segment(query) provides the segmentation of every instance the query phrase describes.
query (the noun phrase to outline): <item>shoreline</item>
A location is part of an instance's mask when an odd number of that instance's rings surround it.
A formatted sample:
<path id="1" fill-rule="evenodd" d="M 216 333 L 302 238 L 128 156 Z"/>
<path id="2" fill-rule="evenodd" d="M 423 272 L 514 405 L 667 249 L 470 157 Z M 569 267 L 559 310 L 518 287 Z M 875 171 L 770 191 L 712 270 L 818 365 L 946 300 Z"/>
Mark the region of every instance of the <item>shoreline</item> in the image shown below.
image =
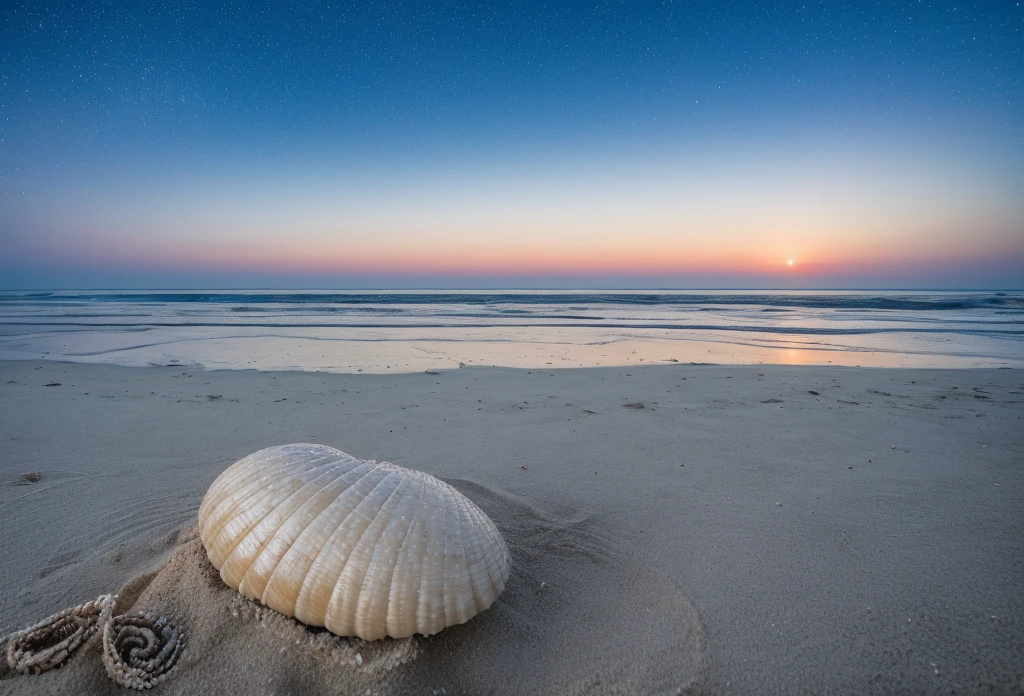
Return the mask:
<path id="1" fill-rule="evenodd" d="M 578 369 L 473 367 L 428 373 L 370 374 L 125 367 L 49 361 L 0 361 L 0 503 L 4 510 L 0 536 L 9 558 L 0 568 L 0 585 L 11 588 L 0 608 L 0 632 L 6 633 L 122 585 L 185 553 L 198 504 L 209 483 L 230 463 L 264 446 L 303 441 L 326 443 L 362 459 L 384 459 L 444 478 L 480 504 L 510 539 L 517 574 L 512 589 L 482 616 L 430 639 L 413 638 L 407 661 L 359 685 L 392 694 L 430 677 L 450 693 L 470 692 L 491 680 L 538 693 L 574 693 L 600 674 L 602 686 L 651 693 L 786 693 L 802 687 L 814 692 L 1015 692 L 1024 682 L 1018 647 L 1024 632 L 1024 547 L 1023 456 L 1024 377 L 1018 368 L 923 369 L 764 365 L 640 365 Z M 218 659 L 242 675 L 267 676 L 254 660 L 283 636 L 250 616 Z M 77 656 L 64 669 L 32 678 L 0 673 L 0 684 L 19 693 L 44 693 L 61 679 L 91 679 L 90 656 Z M 196 685 L 216 671 L 196 647 L 167 685 Z M 155 581 L 143 600 L 195 612 L 170 584 Z M 196 597 L 195 646 L 216 643 L 200 615 L 225 597 Z M 474 653 L 455 665 L 439 654 L 476 640 Z M 520 657 L 531 660 L 538 678 L 516 672 Z M 251 681 L 248 693 L 270 693 L 265 682 Z M 188 570 L 174 559 L 157 574 Z M 302 663 L 315 676 L 327 668 L 319 663 Z M 541 581 L 552 591 L 550 600 L 536 590 Z"/>
<path id="2" fill-rule="evenodd" d="M 165 365 L 366 373 L 409 373 L 468 365 L 543 369 L 549 367 L 613 367 L 644 364 L 707 362 L 735 365 L 771 364 L 957 368 L 1010 366 L 1024 368 L 1021 323 L 1024 299 L 1017 293 L 916 291 L 868 292 L 825 291 L 713 292 L 384 292 L 353 293 L 284 290 L 260 292 L 54 292 L 35 297 L 0 296 L 0 359 L 52 359 L 127 365 Z"/>
<path id="3" fill-rule="evenodd" d="M 514 340 L 507 336 L 489 337 L 486 331 L 475 330 L 467 340 L 440 340 L 435 337 L 397 337 L 410 331 L 389 329 L 393 335 L 383 336 L 379 330 L 360 337 L 306 336 L 150 336 L 143 345 L 119 345 L 119 334 L 75 335 L 75 341 L 87 351 L 67 354 L 58 342 L 69 340 L 64 334 L 40 334 L 41 345 L 18 345 L 19 336 L 8 336 L 0 345 L 0 363 L 39 360 L 61 364 L 101 364 L 115 366 L 223 370 L 254 370 L 260 372 L 311 372 L 337 374 L 414 374 L 428 370 L 446 370 L 468 367 L 524 370 L 618 368 L 666 365 L 775 366 L 840 367 L 902 369 L 955 369 L 1024 368 L 1024 357 L 1013 358 L 979 353 L 959 355 L 939 352 L 874 350 L 853 346 L 831 346 L 810 342 L 778 342 L 774 345 L 705 338 L 662 338 L 609 336 L 596 332 L 585 341 L 580 329 L 571 330 L 572 340 L 554 337 Z M 336 353 L 343 344 L 344 358 Z"/>

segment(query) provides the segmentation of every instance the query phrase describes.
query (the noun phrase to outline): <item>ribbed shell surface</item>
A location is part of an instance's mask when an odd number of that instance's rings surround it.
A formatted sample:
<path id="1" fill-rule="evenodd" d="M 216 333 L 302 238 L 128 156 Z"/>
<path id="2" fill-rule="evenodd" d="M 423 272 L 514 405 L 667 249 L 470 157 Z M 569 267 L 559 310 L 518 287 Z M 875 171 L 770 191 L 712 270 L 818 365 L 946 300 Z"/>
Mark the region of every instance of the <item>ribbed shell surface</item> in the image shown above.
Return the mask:
<path id="1" fill-rule="evenodd" d="M 261 450 L 233 464 L 212 483 L 198 511 L 200 535 L 209 558 L 227 584 L 247 596 L 309 625 L 323 626 L 336 635 L 371 639 L 433 634 L 448 626 L 463 623 L 490 606 L 502 591 L 509 572 L 509 550 L 494 524 L 478 507 L 451 486 L 427 474 L 383 462 L 361 461 L 328 446 L 295 443 Z"/>

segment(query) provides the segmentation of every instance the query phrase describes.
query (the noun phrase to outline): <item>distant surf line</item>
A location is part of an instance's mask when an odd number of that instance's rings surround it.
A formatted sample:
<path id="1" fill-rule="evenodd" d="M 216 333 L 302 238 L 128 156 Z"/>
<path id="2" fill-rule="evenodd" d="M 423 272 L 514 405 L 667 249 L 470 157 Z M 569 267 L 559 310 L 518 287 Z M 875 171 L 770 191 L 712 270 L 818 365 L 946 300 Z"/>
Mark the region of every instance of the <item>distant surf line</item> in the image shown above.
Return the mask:
<path id="1" fill-rule="evenodd" d="M 178 322 L 98 323 L 41 321 L 37 322 L 12 322 L 0 321 L 0 325 L 19 326 L 138 329 L 143 328 L 283 328 L 301 329 L 340 328 L 393 329 L 419 328 L 438 329 L 529 328 L 547 328 L 648 329 L 659 330 L 748 332 L 772 334 L 807 335 L 859 335 L 897 333 L 1024 336 L 1024 330 L 1017 331 L 1001 329 L 963 329 L 908 327 L 876 327 L 836 328 L 694 324 L 586 323 L 511 323 L 487 324 L 431 323 L 424 322 L 393 324 L 371 323 L 315 323 L 246 322 L 242 323 L 216 322 Z"/>
<path id="2" fill-rule="evenodd" d="M 565 305 L 688 306 L 711 305 L 716 307 L 739 306 L 847 310 L 901 310 L 942 311 L 996 308 L 1024 311 L 1024 296 L 1014 293 L 923 293 L 919 292 L 883 294 L 874 293 L 816 294 L 761 293 L 757 294 L 606 292 L 587 293 L 457 292 L 420 293 L 402 292 L 333 293 L 320 291 L 298 292 L 197 292 L 76 292 L 24 295 L 0 294 L 0 304 L 71 305 L 86 303 L 121 303 L 137 305 L 212 304 L 236 305 L 231 311 L 251 311 L 248 305 L 319 305 L 327 308 L 333 305 L 365 306 L 370 305 Z"/>

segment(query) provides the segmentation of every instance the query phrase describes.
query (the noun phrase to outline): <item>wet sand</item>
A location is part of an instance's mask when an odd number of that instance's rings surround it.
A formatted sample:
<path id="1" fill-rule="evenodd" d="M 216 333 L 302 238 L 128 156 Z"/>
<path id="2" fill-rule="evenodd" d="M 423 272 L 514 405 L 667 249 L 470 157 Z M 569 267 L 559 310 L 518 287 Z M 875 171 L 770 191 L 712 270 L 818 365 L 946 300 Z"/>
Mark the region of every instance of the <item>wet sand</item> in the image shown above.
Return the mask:
<path id="1" fill-rule="evenodd" d="M 1024 688 L 1024 383 L 1020 369 L 926 370 L 822 367 L 665 365 L 571 370 L 472 368 L 413 374 L 277 373 L 0 361 L 0 587 L 0 634 L 108 592 L 122 591 L 118 610 L 143 609 L 165 614 L 184 626 L 188 641 L 179 665 L 157 693 L 625 693 L 1020 693 Z M 221 583 L 194 535 L 196 510 L 207 487 L 228 464 L 264 446 L 302 441 L 331 445 L 360 458 L 386 460 L 436 475 L 462 490 L 493 518 L 509 542 L 514 564 L 508 587 L 491 610 L 433 637 L 370 643 L 311 630 L 244 599 Z M 124 693 L 106 678 L 94 639 L 57 672 L 21 677 L 0 664 L 0 691 L 7 693 Z"/>

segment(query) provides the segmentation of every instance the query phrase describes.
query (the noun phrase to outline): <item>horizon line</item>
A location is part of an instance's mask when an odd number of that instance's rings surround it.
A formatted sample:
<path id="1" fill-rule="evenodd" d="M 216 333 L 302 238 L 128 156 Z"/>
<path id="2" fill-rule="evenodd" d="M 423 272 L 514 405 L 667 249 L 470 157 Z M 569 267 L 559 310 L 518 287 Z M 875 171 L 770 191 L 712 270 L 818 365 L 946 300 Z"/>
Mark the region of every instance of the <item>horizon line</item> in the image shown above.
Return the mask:
<path id="1" fill-rule="evenodd" d="M 415 292 L 426 291 L 467 292 L 508 292 L 531 291 L 569 292 L 592 291 L 619 292 L 645 291 L 716 292 L 750 291 L 763 292 L 811 292 L 815 291 L 878 292 L 991 292 L 995 293 L 1024 292 L 1024 287 L 1014 288 L 885 287 L 801 287 L 781 288 L 759 287 L 653 287 L 640 286 L 615 288 L 605 287 L 579 287 L 575 288 L 543 287 L 448 288 L 444 287 L 371 287 L 361 288 L 327 287 L 322 288 L 224 287 L 215 288 L 205 287 L 104 287 L 100 288 L 78 287 L 43 288 L 12 288 L 0 290 L 0 292 L 110 292 L 128 291 L 133 292 L 225 292 L 238 291 L 261 292 Z"/>

